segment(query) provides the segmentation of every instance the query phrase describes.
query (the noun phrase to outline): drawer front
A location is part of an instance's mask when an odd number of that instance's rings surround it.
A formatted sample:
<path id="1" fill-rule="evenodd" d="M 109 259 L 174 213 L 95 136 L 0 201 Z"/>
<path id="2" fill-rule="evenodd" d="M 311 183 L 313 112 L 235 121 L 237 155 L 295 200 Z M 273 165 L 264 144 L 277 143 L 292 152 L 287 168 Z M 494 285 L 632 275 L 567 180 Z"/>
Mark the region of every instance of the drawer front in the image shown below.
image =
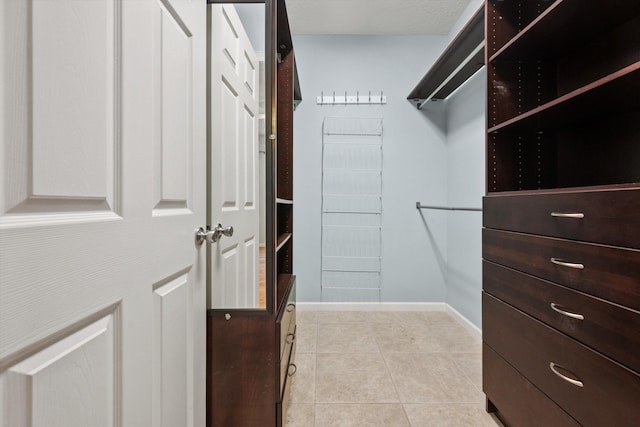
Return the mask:
<path id="1" fill-rule="evenodd" d="M 486 196 L 483 200 L 483 223 L 484 227 L 543 235 L 627 247 L 640 248 L 640 205 L 640 188 L 635 188 L 523 195 Z M 577 215 L 566 216 L 566 214 L 583 214 L 582 218 Z"/>
<path id="2" fill-rule="evenodd" d="M 640 373 L 640 351 L 628 351 L 632 349 L 640 349 L 640 313 L 535 277 L 486 261 L 483 264 L 483 289 L 488 293 L 508 303 L 541 321 L 588 345 L 634 370 Z"/>
<path id="3" fill-rule="evenodd" d="M 294 335 L 294 331 L 296 323 L 295 281 L 289 292 L 287 300 L 277 321 L 278 340 L 280 344 L 280 358 L 283 358 L 288 341 L 295 339 Z"/>
<path id="4" fill-rule="evenodd" d="M 294 375 L 297 369 L 295 362 L 296 344 L 295 339 L 287 343 L 285 355 L 280 361 L 280 386 L 279 393 L 282 394 L 288 377 Z M 295 334 L 295 328 L 294 331 Z"/>
<path id="5" fill-rule="evenodd" d="M 501 356 L 532 383 L 580 423 L 585 426 L 609 426 L 626 427 L 637 426 L 637 422 L 640 418 L 640 376 L 632 371 L 595 352 L 574 340 L 483 292 L 483 332 L 485 343 Z"/>
<path id="6" fill-rule="evenodd" d="M 557 405 L 546 396 L 489 347 L 485 344 L 483 348 L 483 390 L 495 408 L 498 416 L 507 426 L 532 427 L 548 426 L 561 427 L 579 427 L 579 424 Z"/>
<path id="7" fill-rule="evenodd" d="M 640 311 L 640 251 L 546 237 L 487 229 L 483 229 L 483 258 L 487 260 L 555 282 L 566 286 Z"/>
<path id="8" fill-rule="evenodd" d="M 291 390 L 291 381 L 292 377 L 295 373 L 294 371 L 291 376 L 287 376 L 287 380 L 284 382 L 281 398 L 276 405 L 276 427 L 284 427 L 286 424 L 286 419 L 290 400 Z M 294 348 L 294 353 L 292 353 L 292 359 L 295 355 L 295 346 Z M 290 362 L 293 363 L 293 360 Z"/>

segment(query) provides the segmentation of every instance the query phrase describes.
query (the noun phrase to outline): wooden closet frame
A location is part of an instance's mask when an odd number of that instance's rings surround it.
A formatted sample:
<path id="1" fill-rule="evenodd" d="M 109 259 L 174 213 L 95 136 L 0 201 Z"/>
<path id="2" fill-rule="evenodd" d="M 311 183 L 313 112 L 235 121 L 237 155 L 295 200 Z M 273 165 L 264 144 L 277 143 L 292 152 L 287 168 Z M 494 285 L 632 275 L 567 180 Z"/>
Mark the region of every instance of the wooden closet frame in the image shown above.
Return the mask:
<path id="1" fill-rule="evenodd" d="M 281 426 L 285 423 L 289 389 L 288 378 L 295 373 L 293 362 L 295 355 L 295 277 L 292 273 L 293 215 L 293 111 L 301 99 L 290 29 L 284 0 L 207 0 L 207 4 L 222 4 L 263 3 L 265 7 L 265 110 L 266 164 L 266 270 L 265 309 L 249 308 L 207 309 L 207 426 Z"/>

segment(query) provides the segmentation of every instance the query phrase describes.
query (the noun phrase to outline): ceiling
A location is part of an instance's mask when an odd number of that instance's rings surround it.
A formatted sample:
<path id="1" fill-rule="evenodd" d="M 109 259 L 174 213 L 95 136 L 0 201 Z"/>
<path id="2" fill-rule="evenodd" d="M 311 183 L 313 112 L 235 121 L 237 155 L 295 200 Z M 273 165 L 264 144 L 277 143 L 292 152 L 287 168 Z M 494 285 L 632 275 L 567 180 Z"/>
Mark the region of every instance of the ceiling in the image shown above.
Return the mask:
<path id="1" fill-rule="evenodd" d="M 468 5 L 471 0 L 285 0 L 292 34 L 329 35 L 446 35 Z"/>

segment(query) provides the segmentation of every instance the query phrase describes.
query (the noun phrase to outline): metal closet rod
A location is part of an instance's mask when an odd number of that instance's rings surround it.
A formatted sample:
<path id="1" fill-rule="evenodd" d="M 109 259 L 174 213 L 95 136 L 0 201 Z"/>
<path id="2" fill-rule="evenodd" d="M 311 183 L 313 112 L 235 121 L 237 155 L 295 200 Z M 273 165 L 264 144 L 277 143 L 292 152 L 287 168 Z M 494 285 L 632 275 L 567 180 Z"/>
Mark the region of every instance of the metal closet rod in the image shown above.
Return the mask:
<path id="1" fill-rule="evenodd" d="M 480 208 L 458 207 L 431 206 L 423 205 L 422 205 L 420 201 L 416 202 L 416 209 L 431 209 L 438 210 L 459 211 L 477 211 L 481 212 L 483 210 Z"/>

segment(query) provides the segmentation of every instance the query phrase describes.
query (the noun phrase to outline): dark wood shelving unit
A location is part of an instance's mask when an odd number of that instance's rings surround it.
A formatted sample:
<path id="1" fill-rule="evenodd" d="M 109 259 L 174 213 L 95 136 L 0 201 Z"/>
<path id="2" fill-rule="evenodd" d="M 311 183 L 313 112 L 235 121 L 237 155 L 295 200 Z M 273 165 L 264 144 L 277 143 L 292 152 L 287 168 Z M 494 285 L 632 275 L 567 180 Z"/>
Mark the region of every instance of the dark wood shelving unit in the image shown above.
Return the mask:
<path id="1" fill-rule="evenodd" d="M 487 34 L 491 36 L 487 53 L 488 99 L 488 118 L 487 171 L 487 192 L 493 192 L 620 184 L 640 182 L 640 173 L 634 165 L 639 155 L 633 144 L 637 134 L 633 124 L 639 117 L 640 100 L 634 95 L 640 90 L 640 1 L 615 1 L 602 6 L 599 14 L 599 3 L 591 2 L 578 3 L 574 0 L 557 0 L 553 2 L 526 3 L 487 1 Z M 600 140 L 608 139 L 607 150 L 603 150 Z M 601 32 L 587 30 L 590 24 Z M 576 32 L 565 30 L 575 26 Z"/>
<path id="2" fill-rule="evenodd" d="M 514 133 L 526 133 L 556 129 L 566 127 L 577 120 L 586 120 L 594 117 L 598 118 L 640 107 L 640 97 L 630 95 L 640 93 L 640 61 L 625 68 L 557 98 L 547 103 L 499 124 L 488 129 L 489 134 L 506 131 Z M 621 98 L 620 94 L 630 94 Z"/>
<path id="3" fill-rule="evenodd" d="M 285 423 L 291 385 L 290 377 L 295 374 L 296 330 L 296 276 L 292 274 L 293 236 L 293 114 L 295 107 L 302 100 L 286 8 L 284 0 L 264 0 L 266 17 L 265 67 L 266 181 L 266 269 L 265 307 L 246 309 L 208 309 L 207 330 L 207 426 L 212 427 L 249 426 L 282 427 Z M 208 0 L 215 3 L 222 0 Z"/>
<path id="4" fill-rule="evenodd" d="M 276 248 L 276 251 L 278 251 L 286 244 L 287 244 L 292 237 L 292 233 L 285 233 L 278 237 Z"/>
<path id="5" fill-rule="evenodd" d="M 598 2 L 579 0 L 556 0 L 535 19 L 506 43 L 496 52 L 492 52 L 489 56 L 489 61 L 493 61 L 499 57 L 503 60 L 508 59 L 521 60 L 526 57 L 536 59 L 558 57 L 573 47 L 584 43 L 585 39 L 595 38 L 599 34 L 606 33 L 625 21 L 630 16 L 636 16 L 640 9 L 637 2 L 626 0 L 612 0 L 605 2 Z M 561 42 L 557 39 L 562 36 Z M 566 27 L 569 22 L 571 27 Z"/>
<path id="6" fill-rule="evenodd" d="M 407 99 L 415 103 L 420 108 L 424 101 L 433 100 L 443 100 L 467 80 L 484 65 L 485 50 L 481 48 L 484 38 L 484 7 L 481 7 L 459 33 L 408 96 Z"/>
<path id="7" fill-rule="evenodd" d="M 486 163 L 487 194 L 483 201 L 483 389 L 487 397 L 487 410 L 496 414 L 506 426 L 531 425 L 532 420 L 555 426 L 634 426 L 640 418 L 640 369 L 639 358 L 628 355 L 629 349 L 640 348 L 640 239 L 640 219 L 634 213 L 640 209 L 640 99 L 640 0 L 607 2 L 566 0 L 527 2 L 486 0 L 487 65 L 487 104 Z"/>

